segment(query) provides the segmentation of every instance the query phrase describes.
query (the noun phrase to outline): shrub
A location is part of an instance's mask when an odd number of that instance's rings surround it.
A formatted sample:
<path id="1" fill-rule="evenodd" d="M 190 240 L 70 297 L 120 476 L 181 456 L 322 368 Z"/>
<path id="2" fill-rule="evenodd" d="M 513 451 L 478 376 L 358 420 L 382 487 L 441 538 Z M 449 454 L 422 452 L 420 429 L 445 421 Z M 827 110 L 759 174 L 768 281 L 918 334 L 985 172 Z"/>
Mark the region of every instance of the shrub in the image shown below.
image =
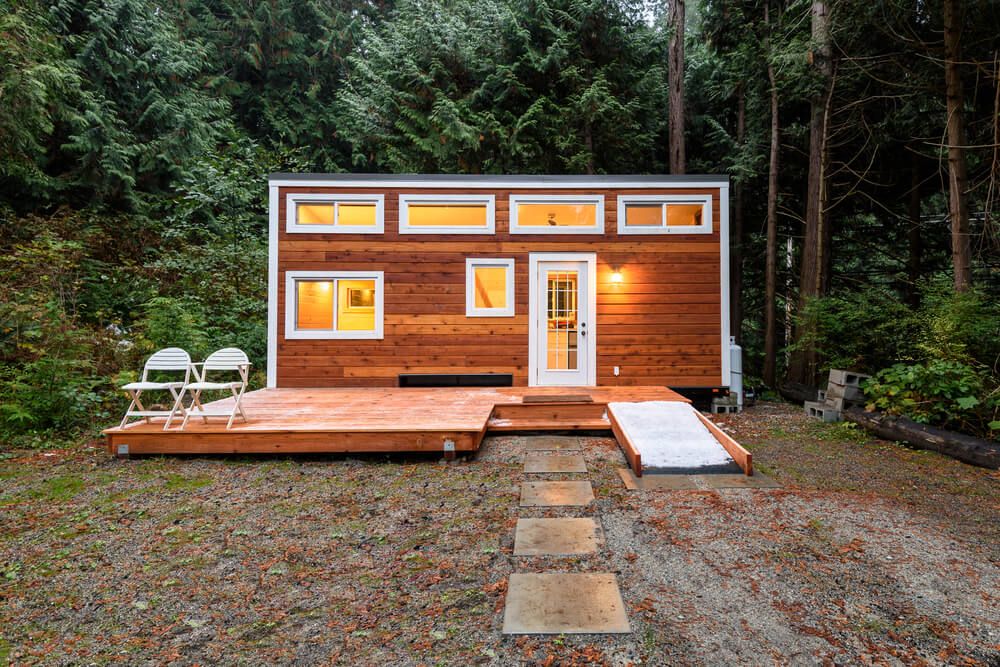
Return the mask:
<path id="1" fill-rule="evenodd" d="M 922 293 L 922 305 L 918 312 L 920 325 L 916 345 L 921 357 L 928 359 L 948 359 L 966 362 L 975 362 L 991 370 L 996 377 L 1000 358 L 1000 304 L 978 288 L 956 293 L 950 283 L 936 280 L 924 286 Z"/>
<path id="2" fill-rule="evenodd" d="M 939 425 L 987 436 L 999 435 L 1000 424 L 997 420 L 1000 409 L 1000 393 L 991 377 L 981 369 L 959 361 L 938 359 L 920 364 L 896 364 L 877 373 L 864 387 L 869 409 L 877 409 L 891 414 L 904 415 L 920 423 Z"/>
<path id="3" fill-rule="evenodd" d="M 799 318 L 799 325 L 804 335 L 793 347 L 813 346 L 821 353 L 826 368 L 847 368 L 871 373 L 900 360 L 913 359 L 916 352 L 912 343 L 918 324 L 912 311 L 887 289 L 871 287 L 859 292 L 848 292 L 810 300 Z"/>

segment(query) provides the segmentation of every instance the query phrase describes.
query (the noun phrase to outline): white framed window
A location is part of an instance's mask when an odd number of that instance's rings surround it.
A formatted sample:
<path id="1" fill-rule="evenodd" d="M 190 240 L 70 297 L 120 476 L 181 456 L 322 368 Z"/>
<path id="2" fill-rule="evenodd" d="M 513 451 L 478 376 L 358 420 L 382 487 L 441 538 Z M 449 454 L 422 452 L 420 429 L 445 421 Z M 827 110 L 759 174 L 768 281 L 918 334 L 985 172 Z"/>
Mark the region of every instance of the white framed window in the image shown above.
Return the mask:
<path id="1" fill-rule="evenodd" d="M 384 195 L 378 194 L 288 193 L 286 200 L 286 231 L 290 233 L 328 233 L 381 234 L 384 230 Z"/>
<path id="2" fill-rule="evenodd" d="M 710 194 L 704 195 L 622 195 L 618 196 L 617 217 L 617 227 L 619 235 L 652 234 L 712 234 L 712 198 Z"/>
<path id="3" fill-rule="evenodd" d="M 399 198 L 399 234 L 493 234 L 495 230 L 495 195 L 471 194 L 401 194 Z"/>
<path id="4" fill-rule="evenodd" d="M 516 194 L 509 197 L 510 234 L 604 234 L 604 195 L 542 195 Z"/>
<path id="5" fill-rule="evenodd" d="M 287 271 L 285 275 L 286 285 L 285 316 L 285 339 L 382 339 L 384 314 L 384 273 L 379 271 Z"/>
<path id="6" fill-rule="evenodd" d="M 510 317 L 515 316 L 514 259 L 478 258 L 466 258 L 466 317 Z"/>

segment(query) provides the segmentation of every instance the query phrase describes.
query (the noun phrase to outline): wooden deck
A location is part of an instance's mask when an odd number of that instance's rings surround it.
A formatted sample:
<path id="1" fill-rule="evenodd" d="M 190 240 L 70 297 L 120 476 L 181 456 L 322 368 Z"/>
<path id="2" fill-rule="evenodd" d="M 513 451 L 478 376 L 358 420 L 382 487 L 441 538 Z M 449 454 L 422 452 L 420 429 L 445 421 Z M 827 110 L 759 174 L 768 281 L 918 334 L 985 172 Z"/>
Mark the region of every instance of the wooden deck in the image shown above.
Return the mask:
<path id="1" fill-rule="evenodd" d="M 165 432 L 162 419 L 104 430 L 111 453 L 146 454 L 378 452 L 457 452 L 475 452 L 488 431 L 543 430 L 611 430 L 605 410 L 607 403 L 617 401 L 687 401 L 683 396 L 663 387 L 608 387 L 409 388 L 370 388 L 264 389 L 247 393 L 242 400 L 250 422 L 237 422 L 227 431 L 224 418 L 212 418 L 207 425 L 193 416 L 183 431 L 178 424 Z M 211 403 L 213 408 L 225 407 L 232 399 Z"/>

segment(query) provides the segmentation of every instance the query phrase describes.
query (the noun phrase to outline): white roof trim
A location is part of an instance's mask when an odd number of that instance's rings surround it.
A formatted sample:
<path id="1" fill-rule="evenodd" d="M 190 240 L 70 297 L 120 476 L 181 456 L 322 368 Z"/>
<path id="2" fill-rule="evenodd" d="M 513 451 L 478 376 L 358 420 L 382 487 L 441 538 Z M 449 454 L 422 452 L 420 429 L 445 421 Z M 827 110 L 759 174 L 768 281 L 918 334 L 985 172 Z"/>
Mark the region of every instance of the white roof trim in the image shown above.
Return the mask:
<path id="1" fill-rule="evenodd" d="M 657 188 L 670 189 L 719 188 L 728 185 L 725 180 L 685 181 L 664 180 L 660 181 L 637 180 L 577 181 L 553 181 L 521 180 L 514 178 L 507 180 L 486 180 L 482 181 L 422 179 L 400 180 L 343 179 L 328 180 L 275 177 L 269 177 L 269 184 L 287 187 L 348 188 L 384 189 L 388 188 L 399 189 L 409 188 L 432 189 L 475 189 L 486 190 L 509 189 L 568 189 L 591 190 L 614 189 L 650 189 Z"/>

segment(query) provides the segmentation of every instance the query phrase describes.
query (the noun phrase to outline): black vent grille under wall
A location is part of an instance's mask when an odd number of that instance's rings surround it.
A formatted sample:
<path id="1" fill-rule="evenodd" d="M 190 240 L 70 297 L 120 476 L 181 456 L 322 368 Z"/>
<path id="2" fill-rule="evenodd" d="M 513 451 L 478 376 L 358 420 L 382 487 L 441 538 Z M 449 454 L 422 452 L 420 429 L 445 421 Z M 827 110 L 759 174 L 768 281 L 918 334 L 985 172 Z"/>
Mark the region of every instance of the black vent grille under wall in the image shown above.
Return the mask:
<path id="1" fill-rule="evenodd" d="M 724 397 L 729 395 L 729 388 L 722 386 L 711 387 L 711 386 L 690 387 L 676 386 L 667 387 L 691 401 L 693 406 L 700 411 L 706 412 L 711 410 L 712 400 L 718 397 Z"/>
<path id="2" fill-rule="evenodd" d="M 399 388 L 432 387 L 513 387 L 512 374 L 498 373 L 481 373 L 479 374 L 399 374 L 398 378 Z"/>

